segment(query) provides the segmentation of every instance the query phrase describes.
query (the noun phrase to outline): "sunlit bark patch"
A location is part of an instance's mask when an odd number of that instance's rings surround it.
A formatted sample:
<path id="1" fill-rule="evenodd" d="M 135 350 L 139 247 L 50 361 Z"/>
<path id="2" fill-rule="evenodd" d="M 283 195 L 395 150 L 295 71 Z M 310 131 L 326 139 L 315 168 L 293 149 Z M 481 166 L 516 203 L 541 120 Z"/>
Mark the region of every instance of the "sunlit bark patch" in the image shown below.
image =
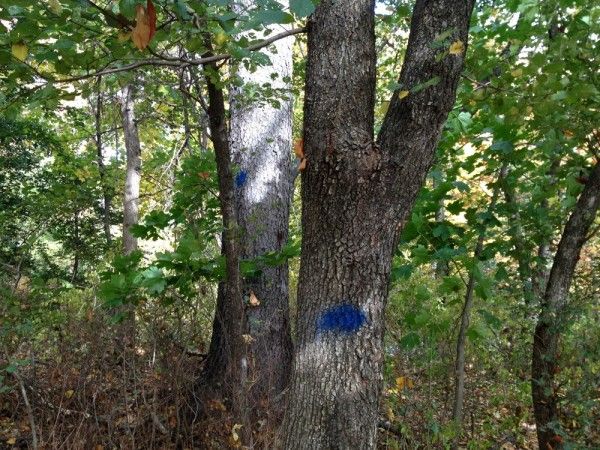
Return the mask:
<path id="1" fill-rule="evenodd" d="M 361 309 L 353 305 L 347 303 L 332 307 L 322 313 L 317 322 L 317 330 L 321 332 L 325 332 L 329 331 L 341 333 L 356 333 L 366 321 L 366 315 Z"/>

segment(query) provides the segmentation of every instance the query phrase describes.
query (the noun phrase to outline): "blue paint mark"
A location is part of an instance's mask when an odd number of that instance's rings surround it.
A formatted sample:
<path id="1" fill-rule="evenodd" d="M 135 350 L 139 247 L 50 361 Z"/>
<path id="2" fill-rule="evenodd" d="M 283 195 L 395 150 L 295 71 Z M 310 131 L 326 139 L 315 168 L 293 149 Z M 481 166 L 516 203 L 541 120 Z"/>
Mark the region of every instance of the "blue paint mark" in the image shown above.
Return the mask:
<path id="1" fill-rule="evenodd" d="M 349 333 L 356 333 L 362 325 L 366 322 L 366 317 L 363 311 L 355 306 L 350 304 L 341 304 L 325 311 L 318 320 L 317 329 L 324 332 L 329 331 Z"/>
<path id="2" fill-rule="evenodd" d="M 236 175 L 235 179 L 235 183 L 236 187 L 240 188 L 241 187 L 246 183 L 247 179 L 247 172 L 243 170 L 240 170 Z"/>

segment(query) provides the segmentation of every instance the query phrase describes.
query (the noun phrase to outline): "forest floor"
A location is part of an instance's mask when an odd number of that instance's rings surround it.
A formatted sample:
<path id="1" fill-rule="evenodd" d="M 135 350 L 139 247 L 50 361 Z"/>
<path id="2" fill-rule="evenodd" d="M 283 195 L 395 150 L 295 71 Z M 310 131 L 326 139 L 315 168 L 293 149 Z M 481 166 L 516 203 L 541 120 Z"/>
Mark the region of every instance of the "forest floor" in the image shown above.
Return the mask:
<path id="1" fill-rule="evenodd" d="M 194 347 L 179 345 L 170 330 L 160 327 L 144 334 L 153 337 L 136 343 L 134 348 L 124 350 L 104 316 L 89 314 L 83 319 L 52 331 L 43 340 L 21 346 L 10 360 L 18 362 L 4 375 L 4 392 L 0 393 L 0 449 L 32 449 L 32 427 L 35 426 L 38 449 L 196 449 L 240 448 L 239 428 L 232 419 L 226 399 L 213 398 L 201 400 L 197 397 L 197 380 L 202 368 L 204 345 L 201 341 Z M 380 449 L 444 448 L 448 443 L 449 384 L 428 382 L 422 374 L 401 375 L 396 372 L 387 375 L 381 415 Z M 495 374 L 484 371 L 467 375 L 477 381 L 467 399 L 462 447 L 472 449 L 536 449 L 535 429 L 529 408 L 513 401 L 510 394 L 496 393 Z M 269 420 L 257 420 L 254 430 L 255 448 L 270 448 L 273 436 Z M 199 417 L 199 409 L 208 413 Z"/>

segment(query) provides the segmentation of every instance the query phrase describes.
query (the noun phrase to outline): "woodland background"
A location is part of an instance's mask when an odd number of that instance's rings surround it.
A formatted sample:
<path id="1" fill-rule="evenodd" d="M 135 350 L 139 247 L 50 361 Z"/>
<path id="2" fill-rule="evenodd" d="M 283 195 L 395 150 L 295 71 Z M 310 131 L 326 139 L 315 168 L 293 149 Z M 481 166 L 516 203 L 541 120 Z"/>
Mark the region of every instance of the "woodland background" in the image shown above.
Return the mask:
<path id="1" fill-rule="evenodd" d="M 228 108 L 234 103 L 289 110 L 290 130 L 286 161 L 294 177 L 303 169 L 302 134 L 306 48 L 304 25 L 316 6 L 309 1 L 291 1 L 289 6 L 270 1 L 239 2 L 232 8 L 228 1 L 156 0 L 155 32 L 139 37 L 140 4 L 147 15 L 152 2 L 51 0 L 39 1 L 1 0 L 0 11 L 0 448 L 240 448 L 245 437 L 231 397 L 203 393 L 201 381 L 209 350 L 219 282 L 225 277 L 226 264 L 221 252 L 223 230 L 207 82 L 219 85 Z M 467 51 L 456 102 L 445 124 L 436 157 L 395 251 L 385 322 L 385 362 L 378 440 L 380 448 L 538 448 L 531 399 L 531 352 L 545 285 L 563 231 L 600 153 L 599 74 L 600 4 L 581 0 L 477 1 L 471 20 L 468 47 L 441 34 L 435 43 L 449 56 Z M 589 230 L 557 328 L 560 344 L 551 395 L 556 401 L 560 419 L 553 425 L 556 448 L 600 449 L 600 225 L 597 220 Z M 440 82 L 433 79 L 408 89 L 396 82 L 407 44 L 413 1 L 387 0 L 376 2 L 377 76 L 375 128 L 380 128 L 394 92 L 401 97 L 416 95 Z M 289 267 L 289 321 L 294 334 L 299 259 L 302 237 L 300 179 L 292 183 L 289 224 L 279 249 L 241 261 L 244 278 L 279 267 Z M 256 448 L 271 448 L 279 419 L 279 405 L 248 405 L 261 412 L 246 425 Z M 283 39 L 289 47 L 289 78 L 269 65 L 285 51 L 251 50 L 253 45 L 291 28 L 298 31 Z M 135 214 L 123 207 L 127 175 L 140 177 Z M 462 419 L 456 422 L 455 381 L 464 376 Z M 231 165 L 235 190 L 252 181 L 238 163 Z M 214 66 L 181 62 L 211 54 L 227 55 Z M 262 297 L 249 290 L 243 298 L 248 309 L 261 307 Z M 457 376 L 456 359 L 463 349 L 464 365 Z M 248 81 L 254 72 L 266 74 L 267 80 Z M 127 146 L 138 139 L 137 152 Z"/>

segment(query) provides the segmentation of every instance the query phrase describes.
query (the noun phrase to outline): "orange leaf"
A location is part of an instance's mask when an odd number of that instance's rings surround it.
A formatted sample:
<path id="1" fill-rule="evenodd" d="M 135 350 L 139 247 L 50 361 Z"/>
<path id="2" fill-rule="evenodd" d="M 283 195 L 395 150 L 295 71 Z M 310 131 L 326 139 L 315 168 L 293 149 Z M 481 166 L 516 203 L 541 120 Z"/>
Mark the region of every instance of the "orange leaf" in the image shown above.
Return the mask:
<path id="1" fill-rule="evenodd" d="M 307 162 L 306 158 L 303 158 L 300 163 L 298 170 L 301 171 L 305 170 L 306 166 L 306 162 Z"/>
<path id="2" fill-rule="evenodd" d="M 149 18 L 145 8 L 141 5 L 137 4 L 136 7 L 136 25 L 132 32 L 132 40 L 135 46 L 140 50 L 142 50 L 146 48 L 150 40 L 150 36 L 151 30 Z"/>
<path id="3" fill-rule="evenodd" d="M 154 6 L 152 0 L 147 0 L 147 12 L 149 23 L 149 27 L 150 29 L 149 34 L 149 38 L 148 40 L 150 41 L 154 35 L 156 31 L 156 24 L 157 20 L 156 11 Z"/>
<path id="4" fill-rule="evenodd" d="M 305 158 L 303 147 L 303 139 L 301 138 L 294 143 L 294 152 L 297 158 L 301 160 Z"/>

